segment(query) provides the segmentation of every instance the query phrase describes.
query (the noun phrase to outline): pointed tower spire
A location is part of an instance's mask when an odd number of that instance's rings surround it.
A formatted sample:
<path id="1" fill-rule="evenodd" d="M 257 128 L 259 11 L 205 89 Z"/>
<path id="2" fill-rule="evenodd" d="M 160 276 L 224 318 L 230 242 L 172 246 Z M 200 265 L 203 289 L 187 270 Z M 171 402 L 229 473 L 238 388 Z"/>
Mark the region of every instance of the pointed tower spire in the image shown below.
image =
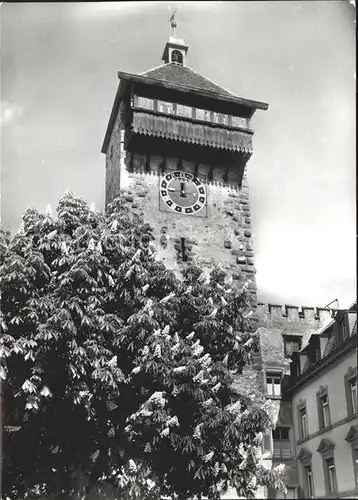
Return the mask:
<path id="1" fill-rule="evenodd" d="M 186 54 L 188 50 L 188 47 L 185 43 L 184 39 L 176 37 L 176 32 L 177 24 L 175 16 L 177 9 L 176 7 L 168 21 L 171 25 L 173 32 L 172 36 L 170 36 L 165 46 L 163 54 L 162 59 L 165 63 L 173 63 L 181 65 L 185 65 Z"/>

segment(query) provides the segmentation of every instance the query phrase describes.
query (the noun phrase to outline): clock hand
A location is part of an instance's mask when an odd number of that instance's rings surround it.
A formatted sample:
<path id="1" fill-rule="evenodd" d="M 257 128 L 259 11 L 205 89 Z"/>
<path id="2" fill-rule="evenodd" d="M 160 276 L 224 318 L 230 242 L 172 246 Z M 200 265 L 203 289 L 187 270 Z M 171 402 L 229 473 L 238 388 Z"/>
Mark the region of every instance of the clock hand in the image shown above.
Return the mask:
<path id="1" fill-rule="evenodd" d="M 187 197 L 186 188 L 186 186 L 184 182 L 182 182 L 180 183 L 181 187 L 181 195 L 179 196 L 183 197 Z"/>

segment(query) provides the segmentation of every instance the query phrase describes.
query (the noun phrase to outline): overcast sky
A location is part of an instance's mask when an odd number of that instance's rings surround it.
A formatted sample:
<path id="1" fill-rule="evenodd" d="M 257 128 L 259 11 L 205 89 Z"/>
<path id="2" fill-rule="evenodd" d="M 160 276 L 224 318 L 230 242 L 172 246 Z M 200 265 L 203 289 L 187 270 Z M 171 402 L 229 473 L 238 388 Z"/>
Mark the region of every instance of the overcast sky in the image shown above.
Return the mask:
<path id="1" fill-rule="evenodd" d="M 29 205 L 44 210 L 49 203 L 55 208 L 65 190 L 69 189 L 103 209 L 105 160 L 100 150 L 118 82 L 117 70 L 140 73 L 159 64 L 165 43 L 171 31 L 168 21 L 172 8 L 179 5 L 177 35 L 183 37 L 189 46 L 188 65 L 239 96 L 270 103 L 269 111 L 258 111 L 253 118 L 255 152 L 248 164 L 259 298 L 279 303 L 323 306 L 338 297 L 341 307 L 349 305 L 356 297 L 355 198 L 355 8 L 346 1 L 195 2 L 29 3 L 2 3 L 1 113 L 2 117 L 1 143 L 2 167 L 2 225 L 14 232 L 21 222 L 21 215 Z"/>

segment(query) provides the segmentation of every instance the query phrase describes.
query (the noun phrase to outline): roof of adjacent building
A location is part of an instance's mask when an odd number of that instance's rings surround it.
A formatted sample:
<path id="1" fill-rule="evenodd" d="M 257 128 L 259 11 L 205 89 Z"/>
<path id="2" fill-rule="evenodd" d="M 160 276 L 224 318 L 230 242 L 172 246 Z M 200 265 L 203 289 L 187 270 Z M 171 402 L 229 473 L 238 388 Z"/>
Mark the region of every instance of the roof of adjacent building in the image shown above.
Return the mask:
<path id="1" fill-rule="evenodd" d="M 216 93 L 222 96 L 229 97 L 238 98 L 238 96 L 229 91 L 205 77 L 201 75 L 194 70 L 187 66 L 180 65 L 175 63 L 167 63 L 160 66 L 140 74 L 143 76 L 170 83 L 181 86 L 184 86 L 193 89 Z"/>
<path id="2" fill-rule="evenodd" d="M 294 354 L 295 358 L 292 363 L 291 368 L 294 368 L 300 365 L 299 358 L 300 354 L 306 355 L 306 359 L 303 367 L 298 373 L 294 370 L 291 374 L 290 379 L 286 387 L 287 392 L 292 392 L 310 380 L 324 369 L 332 366 L 339 358 L 347 353 L 351 353 L 355 348 L 357 331 L 356 301 L 347 309 L 340 309 L 335 310 L 335 316 L 329 323 L 325 325 L 317 333 L 310 336 L 309 340 L 301 350 Z M 347 327 L 350 329 L 347 337 L 342 337 L 337 327 L 337 322 L 341 320 L 350 313 L 355 313 L 355 322 Z M 320 353 L 319 338 L 327 338 L 323 353 Z"/>

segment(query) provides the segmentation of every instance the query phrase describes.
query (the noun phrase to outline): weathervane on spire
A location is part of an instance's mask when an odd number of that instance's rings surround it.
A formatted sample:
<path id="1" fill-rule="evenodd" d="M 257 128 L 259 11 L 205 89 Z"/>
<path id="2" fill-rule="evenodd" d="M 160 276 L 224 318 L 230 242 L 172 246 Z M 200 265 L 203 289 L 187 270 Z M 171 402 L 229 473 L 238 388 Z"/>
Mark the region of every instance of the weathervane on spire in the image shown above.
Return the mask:
<path id="1" fill-rule="evenodd" d="M 171 26 L 173 30 L 173 35 L 175 38 L 175 30 L 177 26 L 177 24 L 175 20 L 175 14 L 178 8 L 179 7 L 176 7 L 173 12 L 171 16 L 168 21 L 169 22 L 171 23 Z"/>

